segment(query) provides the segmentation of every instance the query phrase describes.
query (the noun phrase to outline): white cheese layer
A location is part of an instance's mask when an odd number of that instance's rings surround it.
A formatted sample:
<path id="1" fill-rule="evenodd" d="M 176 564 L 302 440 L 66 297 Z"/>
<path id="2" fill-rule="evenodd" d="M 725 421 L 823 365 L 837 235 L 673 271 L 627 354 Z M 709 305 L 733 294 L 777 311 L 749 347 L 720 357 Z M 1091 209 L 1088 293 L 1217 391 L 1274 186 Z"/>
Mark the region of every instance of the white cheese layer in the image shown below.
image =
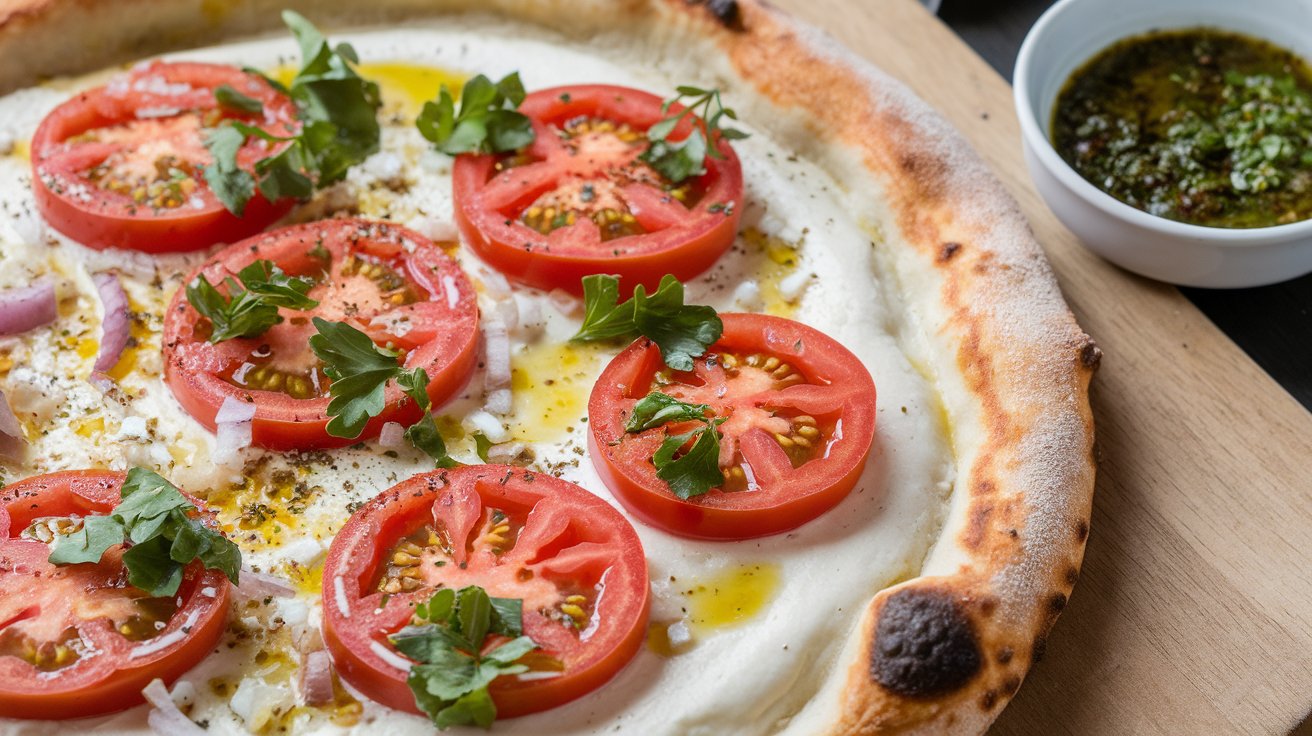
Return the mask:
<path id="1" fill-rule="evenodd" d="M 878 590 L 916 574 L 938 531 L 954 468 L 937 396 L 897 338 L 905 319 L 873 266 L 874 231 L 850 190 L 796 152 L 809 146 L 793 115 L 742 120 L 752 138 L 734 144 L 745 167 L 744 236 L 714 268 L 688 285 L 688 301 L 736 311 L 766 311 L 791 316 L 831 335 L 865 361 L 879 390 L 878 430 L 869 464 L 857 488 L 836 509 L 788 534 L 743 542 L 711 543 L 685 540 L 634 522 L 648 555 L 654 598 L 652 620 L 677 653 L 646 648 L 611 683 L 576 702 L 533 716 L 498 722 L 493 731 L 509 734 L 760 734 L 816 731 L 823 723 L 789 722 L 838 673 L 835 662 L 861 610 Z M 33 439 L 28 463 L 3 469 L 6 482 L 42 472 L 87 467 L 150 467 L 217 506 L 252 567 L 297 581 L 303 593 L 295 600 L 239 603 L 224 644 L 183 679 L 194 688 L 188 715 L 219 735 L 282 725 L 294 733 L 431 734 L 427 721 L 365 701 L 360 718 L 293 705 L 298 651 L 314 645 L 321 611 L 315 572 L 332 537 L 357 503 L 432 465 L 408 448 L 386 456 L 378 446 L 288 457 L 247 448 L 229 465 L 214 464 L 215 439 L 182 411 L 161 379 L 159 344 L 164 305 L 204 254 L 155 258 L 124 252 L 99 253 L 69 242 L 39 222 L 29 189 L 29 165 L 20 147 L 0 160 L 0 287 L 21 284 L 48 272 L 60 280 L 61 316 L 55 325 L 0 342 L 0 353 L 14 362 L 0 382 Z M 479 285 L 484 316 L 512 320 L 513 410 L 504 418 L 485 414 L 481 375 L 475 377 L 465 395 L 441 410 L 450 430 L 497 432 L 532 449 L 537 467 L 567 479 L 616 504 L 586 457 L 586 399 L 595 378 L 614 350 L 563 346 L 579 325 L 577 304 L 516 286 L 508 296 L 503 280 L 462 247 L 456 254 Z M 745 110 L 749 91 L 700 63 L 698 53 L 651 54 L 606 43 L 590 49 L 565 47 L 532 28 L 443 20 L 439 26 L 335 35 L 352 43 L 365 61 L 431 64 L 458 74 L 499 76 L 518 69 L 527 88 L 598 82 L 629 85 L 667 96 L 677 83 L 720 86 L 728 103 Z M 451 237 L 450 158 L 430 152 L 396 102 L 384 133 L 384 150 L 307 208 L 355 202 L 364 216 L 386 217 L 437 237 Z M 137 316 L 126 370 L 117 371 L 118 388 L 106 396 L 88 382 L 102 316 L 90 273 L 118 269 Z M 759 612 L 729 625 L 698 622 L 688 590 L 743 569 L 769 570 L 775 583 L 721 594 L 764 598 Z M 43 115 L 78 88 L 104 81 L 97 78 L 25 90 L 0 99 L 0 136 L 26 142 Z M 271 67 L 296 58 L 290 39 L 227 45 L 175 57 Z M 146 733 L 146 708 L 77 725 L 92 733 Z M 3 732 L 56 733 L 62 723 L 0 722 Z M 471 458 L 472 442 L 456 440 L 456 455 Z"/>

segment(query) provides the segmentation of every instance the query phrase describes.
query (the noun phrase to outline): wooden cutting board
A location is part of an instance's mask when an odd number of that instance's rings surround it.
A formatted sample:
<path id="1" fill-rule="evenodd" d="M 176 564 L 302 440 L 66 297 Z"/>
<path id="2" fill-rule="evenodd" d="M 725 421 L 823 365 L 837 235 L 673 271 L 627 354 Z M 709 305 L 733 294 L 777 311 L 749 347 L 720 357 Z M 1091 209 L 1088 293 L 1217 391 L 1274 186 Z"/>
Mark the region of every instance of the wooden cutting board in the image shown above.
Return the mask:
<path id="1" fill-rule="evenodd" d="M 1312 711 L 1312 474 L 1312 417 L 1174 288 L 1131 275 L 1090 254 L 1050 213 L 1031 185 L 1024 163 L 1010 86 L 943 24 L 911 0 L 774 0 L 783 9 L 821 28 L 909 85 L 964 133 L 1020 203 L 1048 254 L 1076 316 L 1106 352 L 1091 392 L 1101 454 L 1091 536 L 1080 581 L 1041 661 L 993 729 L 996 734 L 1286 734 Z"/>

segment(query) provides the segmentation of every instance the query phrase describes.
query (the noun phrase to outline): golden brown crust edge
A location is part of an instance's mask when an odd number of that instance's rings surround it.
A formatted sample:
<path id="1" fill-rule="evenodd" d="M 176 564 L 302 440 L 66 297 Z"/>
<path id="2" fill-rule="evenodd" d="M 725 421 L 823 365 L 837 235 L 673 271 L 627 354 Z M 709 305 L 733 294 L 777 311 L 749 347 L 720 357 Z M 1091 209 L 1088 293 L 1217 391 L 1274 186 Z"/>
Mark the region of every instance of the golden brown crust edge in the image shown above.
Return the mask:
<path id="1" fill-rule="evenodd" d="M 959 475 L 952 508 L 922 575 L 875 595 L 843 657 L 847 673 L 833 730 L 842 733 L 971 733 L 985 730 L 1022 682 L 1077 579 L 1089 526 L 1093 484 L 1093 428 L 1086 389 L 1101 352 L 1073 320 L 1039 247 L 1013 200 L 957 133 L 898 83 L 861 60 L 835 51 L 837 42 L 757 2 L 663 0 L 591 1 L 584 25 L 602 28 L 618 19 L 644 24 L 659 19 L 710 39 L 722 48 L 736 72 L 779 106 L 807 108 L 818 134 L 857 152 L 882 186 L 883 202 L 871 202 L 872 210 L 887 213 L 887 265 L 912 301 L 941 371 L 935 377 L 950 415 Z M 0 5 L 0 93 L 30 83 L 40 76 L 79 72 L 184 45 L 209 42 L 275 27 L 278 3 L 256 0 L 226 4 L 207 0 L 125 0 L 111 4 L 86 0 L 21 0 Z M 332 1 L 306 6 L 320 17 L 374 22 L 442 11 L 496 10 L 577 33 L 586 31 L 575 13 L 570 30 L 561 28 L 557 3 L 389 0 L 365 4 Z"/>
<path id="2" fill-rule="evenodd" d="M 907 295 L 932 303 L 919 305 L 941 365 L 956 366 L 937 377 L 949 407 L 959 467 L 955 507 L 920 577 L 880 592 L 869 605 L 849 664 L 839 731 L 846 733 L 967 733 L 984 731 L 1019 687 L 1066 602 L 1078 576 L 1089 528 L 1094 480 L 1093 427 L 1087 388 L 1102 353 L 1074 321 L 1040 248 L 1014 201 L 960 135 L 901 85 L 863 61 L 843 54 L 835 41 L 764 6 L 743 3 L 742 23 L 748 35 L 725 34 L 721 41 L 739 73 L 767 91 L 780 106 L 806 106 L 822 127 L 863 155 L 865 166 L 881 180 L 897 233 L 885 234 L 907 247 L 891 264 Z"/>

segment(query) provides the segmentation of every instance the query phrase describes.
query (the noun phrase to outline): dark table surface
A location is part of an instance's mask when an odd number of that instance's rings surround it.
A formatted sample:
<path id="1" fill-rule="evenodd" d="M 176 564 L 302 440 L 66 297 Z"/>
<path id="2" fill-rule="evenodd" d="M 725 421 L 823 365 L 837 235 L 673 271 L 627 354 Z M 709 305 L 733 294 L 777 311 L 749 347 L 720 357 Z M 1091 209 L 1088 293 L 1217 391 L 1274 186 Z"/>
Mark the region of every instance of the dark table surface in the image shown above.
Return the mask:
<path id="1" fill-rule="evenodd" d="M 1186 288 L 1181 291 L 1221 329 L 1288 391 L 1306 407 L 1312 410 L 1312 274 L 1280 284 L 1250 289 L 1220 290 Z M 1018 51 L 1026 32 L 1053 0 L 944 0 L 939 16 L 1001 74 L 1010 81 Z"/>

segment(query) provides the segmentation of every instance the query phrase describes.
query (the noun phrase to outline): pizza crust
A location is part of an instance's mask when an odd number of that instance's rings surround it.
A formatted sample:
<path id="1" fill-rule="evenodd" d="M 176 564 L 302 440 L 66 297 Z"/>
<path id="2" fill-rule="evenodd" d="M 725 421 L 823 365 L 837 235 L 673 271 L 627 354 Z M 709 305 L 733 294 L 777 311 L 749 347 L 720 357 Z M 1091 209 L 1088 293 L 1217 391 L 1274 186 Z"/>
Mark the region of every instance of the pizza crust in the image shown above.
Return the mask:
<path id="1" fill-rule="evenodd" d="M 694 36 L 721 48 L 729 71 L 755 87 L 774 107 L 798 111 L 791 123 L 809 128 L 816 144 L 807 152 L 845 181 L 873 178 L 870 218 L 886 225 L 878 252 L 882 269 L 900 288 L 901 303 L 932 363 L 927 368 L 949 414 L 958 478 L 942 533 L 917 577 L 875 595 L 842 651 L 840 676 L 793 719 L 788 730 L 843 733 L 967 733 L 984 731 L 1021 684 L 1077 579 L 1089 528 L 1094 470 L 1088 385 L 1102 353 L 1074 321 L 1037 243 L 1013 200 L 960 136 L 898 82 L 843 50 L 836 41 L 756 1 L 627 0 L 623 2 L 432 2 L 385 0 L 364 4 L 334 0 L 305 8 L 320 21 L 379 23 L 441 12 L 496 11 L 579 37 L 619 30 L 671 40 Z M 206 0 L 124 0 L 110 4 L 70 0 L 15 1 L 0 6 L 0 93 L 55 75 L 76 73 L 174 48 L 274 29 L 282 3 L 254 0 L 232 7 Z"/>

